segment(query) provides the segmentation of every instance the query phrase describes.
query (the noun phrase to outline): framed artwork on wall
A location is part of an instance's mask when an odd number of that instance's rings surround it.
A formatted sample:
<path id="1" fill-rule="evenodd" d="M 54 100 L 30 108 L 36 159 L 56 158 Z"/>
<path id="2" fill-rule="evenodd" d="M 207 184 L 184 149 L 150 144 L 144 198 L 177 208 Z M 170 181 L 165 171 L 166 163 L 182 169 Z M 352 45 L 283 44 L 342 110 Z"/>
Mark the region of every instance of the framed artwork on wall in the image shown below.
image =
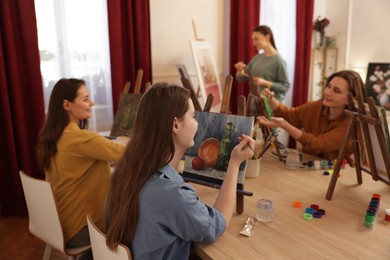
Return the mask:
<path id="1" fill-rule="evenodd" d="M 193 56 L 198 77 L 199 85 L 203 101 L 205 102 L 207 96 L 211 93 L 214 97 L 211 109 L 212 112 L 219 112 L 221 104 L 222 98 L 222 91 L 220 82 L 214 59 L 212 53 L 210 43 L 207 41 L 190 41 Z"/>
<path id="2" fill-rule="evenodd" d="M 390 63 L 369 63 L 367 72 L 366 83 L 365 82 L 367 95 L 373 97 L 376 105 L 383 106 L 386 110 L 390 110 Z"/>

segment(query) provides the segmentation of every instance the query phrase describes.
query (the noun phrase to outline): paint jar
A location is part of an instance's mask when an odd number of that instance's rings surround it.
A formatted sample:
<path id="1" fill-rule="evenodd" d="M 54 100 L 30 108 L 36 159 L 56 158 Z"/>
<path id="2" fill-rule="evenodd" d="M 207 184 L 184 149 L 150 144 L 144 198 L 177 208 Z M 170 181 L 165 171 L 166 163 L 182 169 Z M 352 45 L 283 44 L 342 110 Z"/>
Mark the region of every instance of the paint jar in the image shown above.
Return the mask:
<path id="1" fill-rule="evenodd" d="M 286 168 L 290 170 L 294 170 L 299 169 L 302 167 L 302 163 L 300 154 L 292 152 L 290 152 L 287 154 L 286 163 Z"/>
<path id="2" fill-rule="evenodd" d="M 251 159 L 247 160 L 247 164 L 245 176 L 247 178 L 254 178 L 259 176 L 260 168 L 260 158 L 258 159 Z"/>
<path id="3" fill-rule="evenodd" d="M 314 169 L 317 170 L 321 168 L 321 161 L 317 160 L 315 160 L 314 163 Z"/>
<path id="4" fill-rule="evenodd" d="M 314 162 L 312 161 L 308 161 L 307 164 L 309 170 L 313 170 L 314 168 Z"/>
<path id="5" fill-rule="evenodd" d="M 274 217 L 274 209 L 273 202 L 267 199 L 261 199 L 259 200 L 258 200 L 256 205 L 257 209 L 256 214 L 256 219 L 261 222 L 267 223 L 272 221 Z"/>

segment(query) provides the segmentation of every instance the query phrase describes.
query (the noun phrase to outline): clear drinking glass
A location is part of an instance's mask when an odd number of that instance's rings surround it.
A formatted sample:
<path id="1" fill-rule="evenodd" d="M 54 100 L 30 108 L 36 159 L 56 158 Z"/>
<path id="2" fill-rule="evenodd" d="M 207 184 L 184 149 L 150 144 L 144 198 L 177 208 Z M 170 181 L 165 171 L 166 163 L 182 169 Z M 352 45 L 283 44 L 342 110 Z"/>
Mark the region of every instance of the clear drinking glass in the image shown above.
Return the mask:
<path id="1" fill-rule="evenodd" d="M 258 200 L 256 205 L 257 209 L 256 214 L 256 219 L 261 222 L 270 222 L 273 220 L 274 214 L 273 202 L 267 199 L 262 199 Z"/>

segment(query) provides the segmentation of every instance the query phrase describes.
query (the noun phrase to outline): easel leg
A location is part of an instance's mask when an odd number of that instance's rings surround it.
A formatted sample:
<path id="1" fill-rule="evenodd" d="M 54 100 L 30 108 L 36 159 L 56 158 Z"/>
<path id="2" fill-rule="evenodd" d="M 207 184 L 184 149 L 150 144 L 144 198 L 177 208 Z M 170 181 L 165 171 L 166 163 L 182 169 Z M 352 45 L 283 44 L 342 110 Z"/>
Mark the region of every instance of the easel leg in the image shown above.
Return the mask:
<path id="1" fill-rule="evenodd" d="M 242 214 L 244 210 L 244 195 L 239 193 L 237 193 L 236 198 L 236 210 L 237 214 Z"/>
<path id="2" fill-rule="evenodd" d="M 358 142 L 359 140 L 357 132 L 355 127 L 352 128 L 353 144 L 354 154 L 356 171 L 357 177 L 357 181 L 360 186 L 362 183 L 362 173 L 360 159 L 360 152 Z"/>
<path id="3" fill-rule="evenodd" d="M 331 201 L 333 194 L 339 174 L 341 167 L 343 158 L 344 158 L 348 145 L 350 139 L 354 128 L 356 124 L 357 118 L 356 114 L 354 114 L 345 136 L 342 148 L 339 152 L 338 157 L 332 177 L 328 187 L 328 192 L 327 190 L 326 199 Z"/>

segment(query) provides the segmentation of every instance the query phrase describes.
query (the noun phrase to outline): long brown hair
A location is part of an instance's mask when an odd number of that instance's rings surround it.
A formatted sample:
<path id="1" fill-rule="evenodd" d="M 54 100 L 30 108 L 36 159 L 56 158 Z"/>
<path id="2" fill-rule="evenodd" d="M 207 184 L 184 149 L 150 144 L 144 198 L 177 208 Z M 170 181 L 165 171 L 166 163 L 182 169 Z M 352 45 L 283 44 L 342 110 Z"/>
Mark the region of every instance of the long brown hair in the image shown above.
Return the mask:
<path id="1" fill-rule="evenodd" d="M 139 211 L 139 198 L 141 189 L 149 178 L 159 169 L 171 161 L 175 152 L 172 130 L 175 117 L 182 120 L 189 107 L 190 93 L 182 87 L 165 83 L 156 83 L 142 97 L 135 120 L 133 129 L 129 143 L 123 156 L 117 165 L 114 173 L 112 177 L 111 184 L 107 199 L 107 212 L 106 216 L 107 232 L 107 238 L 106 243 L 110 248 L 115 249 L 119 242 L 128 245 L 132 243 L 137 226 Z"/>
<path id="2" fill-rule="evenodd" d="M 252 31 L 254 32 L 258 32 L 264 35 L 265 36 L 269 35 L 270 39 L 270 41 L 273 47 L 277 50 L 273 34 L 272 30 L 268 26 L 264 25 L 260 25 L 262 26 L 258 26 Z"/>
<path id="3" fill-rule="evenodd" d="M 354 71 L 350 70 L 342 70 L 334 73 L 329 76 L 326 81 L 326 86 L 328 86 L 331 80 L 335 77 L 337 77 L 342 78 L 348 82 L 349 92 L 352 93 L 352 97 L 356 95 L 356 88 L 361 88 L 361 92 L 365 98 L 367 95 L 365 90 L 363 81 L 358 73 Z"/>
<path id="4" fill-rule="evenodd" d="M 63 78 L 56 83 L 51 93 L 46 121 L 44 125 L 39 132 L 38 143 L 36 148 L 36 152 L 38 164 L 41 169 L 48 169 L 50 164 L 50 158 L 56 154 L 57 150 L 57 143 L 67 125 L 69 124 L 70 120 L 68 113 L 63 107 L 64 99 L 73 102 L 77 96 L 78 91 L 81 86 L 85 85 L 85 81 L 80 79 L 72 79 L 74 78 L 67 79 Z M 82 129 L 86 128 L 87 124 L 87 120 L 81 120 L 78 126 Z"/>

